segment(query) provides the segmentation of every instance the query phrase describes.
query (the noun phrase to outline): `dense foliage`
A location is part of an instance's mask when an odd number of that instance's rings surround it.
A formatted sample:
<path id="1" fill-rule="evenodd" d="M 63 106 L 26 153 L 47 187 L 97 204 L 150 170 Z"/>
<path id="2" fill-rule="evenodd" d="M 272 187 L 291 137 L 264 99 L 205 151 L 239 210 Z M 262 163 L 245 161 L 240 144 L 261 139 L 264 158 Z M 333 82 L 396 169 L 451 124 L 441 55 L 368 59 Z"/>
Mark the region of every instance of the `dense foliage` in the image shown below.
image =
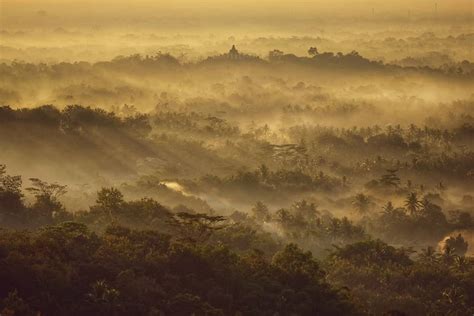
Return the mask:
<path id="1" fill-rule="evenodd" d="M 248 214 L 237 212 L 228 217 L 195 212 L 183 206 L 172 210 L 149 198 L 128 202 L 117 188 L 102 188 L 97 194 L 96 202 L 89 210 L 72 214 L 66 211 L 59 198 L 67 191 L 64 185 L 46 183 L 38 179 L 30 179 L 32 186 L 25 189 L 35 198 L 29 205 L 24 202 L 21 177 L 8 175 L 3 165 L 0 175 L 0 221 L 3 228 L 0 232 L 0 291 L 2 315 L 34 315 L 39 313 L 49 315 L 249 315 L 315 315 L 402 314 L 467 315 L 473 312 L 472 297 L 474 290 L 474 261 L 465 255 L 468 243 L 460 235 L 446 239 L 440 253 L 430 247 L 417 252 L 409 248 L 397 248 L 368 236 L 362 227 L 356 226 L 346 218 L 336 218 L 304 200 L 293 204 L 290 208 L 273 212 L 259 201 Z M 433 208 L 429 202 L 419 203 L 408 196 L 407 206 L 415 211 Z M 311 248 L 315 254 L 332 245 L 336 247 L 317 260 L 311 253 L 300 248 Z M 397 212 L 389 202 L 380 220 Z M 278 234 L 264 232 L 266 226 L 278 230 Z M 358 197 L 358 207 L 366 200 Z"/>

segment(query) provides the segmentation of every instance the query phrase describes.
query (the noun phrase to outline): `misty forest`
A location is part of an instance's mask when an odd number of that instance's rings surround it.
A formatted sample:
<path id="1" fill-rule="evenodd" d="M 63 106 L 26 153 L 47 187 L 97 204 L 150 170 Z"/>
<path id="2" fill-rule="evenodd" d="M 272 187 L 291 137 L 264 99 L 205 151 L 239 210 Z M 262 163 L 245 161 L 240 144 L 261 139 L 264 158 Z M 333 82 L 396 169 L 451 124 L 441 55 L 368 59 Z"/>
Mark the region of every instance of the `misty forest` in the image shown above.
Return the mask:
<path id="1" fill-rule="evenodd" d="M 195 316 L 232 315 L 302 316 L 307 315 L 474 315 L 474 37 L 471 0 L 353 1 L 203 1 L 152 1 L 0 0 L 0 316 L 100 315 Z"/>

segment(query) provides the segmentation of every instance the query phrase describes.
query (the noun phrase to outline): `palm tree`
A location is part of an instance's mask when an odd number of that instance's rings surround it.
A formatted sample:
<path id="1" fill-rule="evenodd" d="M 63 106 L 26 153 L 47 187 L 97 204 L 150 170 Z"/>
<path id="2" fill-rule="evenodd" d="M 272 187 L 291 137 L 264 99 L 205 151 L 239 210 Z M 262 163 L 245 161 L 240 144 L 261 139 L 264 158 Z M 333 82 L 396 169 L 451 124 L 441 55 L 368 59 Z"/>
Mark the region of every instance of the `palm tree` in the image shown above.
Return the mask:
<path id="1" fill-rule="evenodd" d="M 418 198 L 417 194 L 413 192 L 408 195 L 406 200 L 405 201 L 405 205 L 408 210 L 413 217 L 418 211 L 422 205 L 421 201 Z"/>
<path id="2" fill-rule="evenodd" d="M 454 260 L 454 267 L 453 267 L 455 270 L 456 271 L 463 273 L 467 272 L 473 268 L 474 266 L 469 259 L 463 256 L 456 256 Z"/>
<path id="3" fill-rule="evenodd" d="M 354 198 L 352 202 L 353 207 L 361 214 L 365 214 L 369 209 L 371 204 L 370 198 L 364 194 L 362 193 L 358 193 Z"/>

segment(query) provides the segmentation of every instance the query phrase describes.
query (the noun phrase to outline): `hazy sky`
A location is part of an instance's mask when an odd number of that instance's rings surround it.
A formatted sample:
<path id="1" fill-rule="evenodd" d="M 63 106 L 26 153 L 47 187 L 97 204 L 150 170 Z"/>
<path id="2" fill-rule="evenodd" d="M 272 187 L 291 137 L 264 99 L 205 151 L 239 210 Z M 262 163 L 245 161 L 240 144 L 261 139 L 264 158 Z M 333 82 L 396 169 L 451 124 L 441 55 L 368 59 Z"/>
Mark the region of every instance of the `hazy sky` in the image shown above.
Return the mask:
<path id="1" fill-rule="evenodd" d="M 344 0 L 314 0 L 310 1 L 298 0 L 289 1 L 285 0 L 261 0 L 257 1 L 253 0 L 169 0 L 165 1 L 155 0 L 94 0 L 1 0 L 3 15 L 8 15 L 12 13 L 33 11 L 37 10 L 60 11 L 72 9 L 82 12 L 90 11 L 94 12 L 121 11 L 121 14 L 126 15 L 137 11 L 154 10 L 180 10 L 184 11 L 189 10 L 200 12 L 212 10 L 221 10 L 229 12 L 243 10 L 249 13 L 253 11 L 261 12 L 285 12 L 289 14 L 294 10 L 302 12 L 311 13 L 318 10 L 351 13 L 362 12 L 372 8 L 382 11 L 391 11 L 410 10 L 424 12 L 432 12 L 437 2 L 439 13 L 466 13 L 472 10 L 474 0 Z"/>
<path id="2" fill-rule="evenodd" d="M 252 25 L 266 25 L 274 29 L 293 31 L 290 26 L 316 27 L 331 24 L 351 26 L 356 22 L 384 23 L 391 20 L 403 25 L 407 18 L 435 21 L 435 17 L 447 19 L 462 18 L 464 25 L 472 22 L 473 0 L 311 0 L 279 0 L 166 0 L 94 0 L 0 0 L 0 29 L 31 29 L 64 27 L 68 28 L 81 27 L 110 27 L 131 30 L 135 27 L 140 28 L 151 28 L 165 30 L 199 30 L 206 29 L 218 32 L 224 29 L 243 29 Z M 437 14 L 434 13 L 437 5 Z"/>

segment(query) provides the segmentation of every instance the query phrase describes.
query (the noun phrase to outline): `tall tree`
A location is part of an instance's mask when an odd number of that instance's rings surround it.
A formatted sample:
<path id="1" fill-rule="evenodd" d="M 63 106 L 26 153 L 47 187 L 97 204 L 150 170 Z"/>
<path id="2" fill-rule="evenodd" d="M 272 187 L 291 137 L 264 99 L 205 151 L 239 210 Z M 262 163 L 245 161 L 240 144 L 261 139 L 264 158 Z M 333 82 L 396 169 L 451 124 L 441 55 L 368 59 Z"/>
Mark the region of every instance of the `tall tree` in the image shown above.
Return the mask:
<path id="1" fill-rule="evenodd" d="M 224 223 L 227 219 L 223 216 L 213 216 L 202 213 L 195 214 L 184 212 L 179 212 L 170 220 L 170 224 L 174 226 L 177 230 L 179 235 L 179 239 L 186 242 L 197 243 L 202 243 L 208 240 L 215 231 L 223 229 L 229 226 Z"/>
<path id="2" fill-rule="evenodd" d="M 416 215 L 417 214 L 419 209 L 422 207 L 422 203 L 421 202 L 418 198 L 417 194 L 415 192 L 411 192 L 407 197 L 405 201 L 405 205 L 408 210 L 412 216 Z"/>
<path id="3" fill-rule="evenodd" d="M 386 186 L 398 187 L 398 186 L 400 183 L 400 179 L 397 174 L 398 169 L 386 169 L 387 173 L 381 176 L 380 183 Z"/>
<path id="4" fill-rule="evenodd" d="M 363 214 L 367 213 L 370 208 L 371 202 L 370 198 L 366 195 L 362 193 L 358 193 L 354 198 L 352 202 L 352 204 L 355 209 L 358 213 Z"/>

